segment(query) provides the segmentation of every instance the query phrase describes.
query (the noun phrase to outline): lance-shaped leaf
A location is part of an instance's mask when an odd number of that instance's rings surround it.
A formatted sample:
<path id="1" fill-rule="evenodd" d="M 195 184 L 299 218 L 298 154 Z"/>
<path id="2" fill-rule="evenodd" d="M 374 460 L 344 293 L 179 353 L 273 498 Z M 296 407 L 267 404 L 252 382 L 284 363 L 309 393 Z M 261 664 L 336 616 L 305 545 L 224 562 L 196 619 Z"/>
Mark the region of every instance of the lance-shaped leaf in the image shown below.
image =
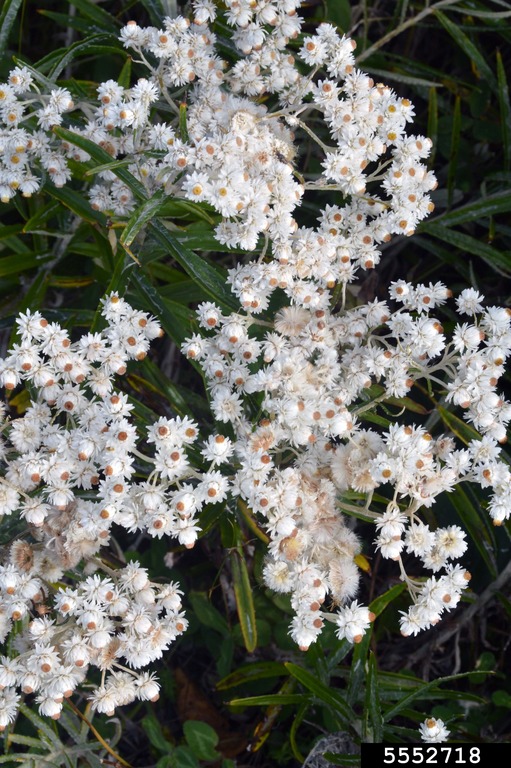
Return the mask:
<path id="1" fill-rule="evenodd" d="M 317 699 L 333 709 L 346 726 L 352 731 L 357 732 L 356 726 L 357 716 L 342 694 L 330 688 L 318 680 L 318 678 L 310 672 L 299 666 L 291 663 L 286 663 L 285 665 L 290 674 L 309 690 Z"/>
<path id="2" fill-rule="evenodd" d="M 18 11 L 23 0 L 4 0 L 0 14 L 0 51 L 5 52 L 7 47 L 7 43 L 10 31 L 16 19 Z"/>
<path id="3" fill-rule="evenodd" d="M 244 557 L 242 548 L 238 547 L 231 554 L 230 559 L 234 590 L 237 610 L 244 642 L 246 648 L 249 653 L 253 652 L 257 646 L 257 631 L 254 605 L 252 591 L 248 571 Z"/>
<path id="4" fill-rule="evenodd" d="M 375 655 L 370 651 L 367 667 L 365 703 L 364 711 L 362 740 L 365 742 L 378 743 L 382 741 L 383 724 L 383 720 L 380 701 L 380 696 L 377 665 Z"/>

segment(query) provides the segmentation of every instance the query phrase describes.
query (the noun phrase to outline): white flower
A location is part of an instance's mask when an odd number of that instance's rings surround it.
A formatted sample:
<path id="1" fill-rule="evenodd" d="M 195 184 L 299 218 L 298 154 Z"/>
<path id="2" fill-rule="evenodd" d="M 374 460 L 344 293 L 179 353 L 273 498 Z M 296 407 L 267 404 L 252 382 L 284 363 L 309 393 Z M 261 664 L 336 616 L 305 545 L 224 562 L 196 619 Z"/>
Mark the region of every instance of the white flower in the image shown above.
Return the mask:
<path id="1" fill-rule="evenodd" d="M 0 731 L 4 731 L 7 726 L 8 725 L 15 720 L 20 699 L 20 697 L 13 688 L 6 687 L 2 690 L 0 690 Z"/>
<path id="2" fill-rule="evenodd" d="M 361 642 L 363 636 L 375 617 L 367 607 L 360 605 L 357 601 L 353 601 L 350 606 L 346 606 L 340 609 L 336 617 L 336 622 L 337 626 L 336 633 L 339 639 L 346 638 L 349 642 L 356 643 Z"/>
<path id="3" fill-rule="evenodd" d="M 448 739 L 450 732 L 445 726 L 443 721 L 441 719 L 437 719 L 430 717 L 425 720 L 419 727 L 419 732 L 423 741 L 429 743 L 435 743 L 444 742 Z"/>

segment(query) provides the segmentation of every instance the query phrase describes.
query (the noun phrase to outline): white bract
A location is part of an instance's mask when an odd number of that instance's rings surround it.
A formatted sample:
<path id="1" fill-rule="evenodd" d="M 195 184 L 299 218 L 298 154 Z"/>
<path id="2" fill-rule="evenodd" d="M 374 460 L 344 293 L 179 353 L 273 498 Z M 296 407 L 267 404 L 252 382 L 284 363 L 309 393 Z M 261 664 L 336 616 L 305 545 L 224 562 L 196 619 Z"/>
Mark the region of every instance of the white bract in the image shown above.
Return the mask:
<path id="1" fill-rule="evenodd" d="M 419 732 L 422 740 L 427 743 L 437 743 L 447 741 L 450 731 L 445 726 L 443 721 L 441 719 L 427 718 L 419 727 Z"/>
<path id="2" fill-rule="evenodd" d="M 212 206 L 218 215 L 217 242 L 247 252 L 227 277 L 240 309 L 229 313 L 209 301 L 197 308 L 198 331 L 185 341 L 182 352 L 203 369 L 218 430 L 199 449 L 206 469 L 194 465 L 188 447 L 198 439 L 198 425 L 189 418 L 160 417 L 147 430 L 145 454 L 132 419 L 129 398 L 114 389 L 113 377 L 125 373 L 128 360 L 143 360 L 159 324 L 113 293 L 102 304 L 107 328 L 72 341 L 65 329 L 30 311 L 18 318 L 19 340 L 0 363 L 0 382 L 8 391 L 27 381 L 33 394 L 22 418 L 4 416 L 0 513 L 24 518 L 34 541 L 15 540 L 0 571 L 2 635 L 6 637 L 14 621 L 23 623 L 14 658 L 0 664 L 0 728 L 11 722 L 19 698 L 14 689 L 36 693 L 41 712 L 57 718 L 64 699 L 85 679 L 89 666 L 100 667 L 102 678 L 92 697 L 95 710 L 108 713 L 132 699 L 155 699 L 159 686 L 151 674 L 137 671 L 156 659 L 185 628 L 178 587 L 154 585 L 138 563 L 111 569 L 97 553 L 109 543 L 112 523 L 157 537 L 169 535 L 191 548 L 200 532 L 199 514 L 205 503 L 226 501 L 256 515 L 270 537 L 263 576 L 270 589 L 291 595 L 291 635 L 303 650 L 318 638 L 325 621 L 335 622 L 337 637 L 359 643 L 375 615 L 357 601 L 359 540 L 349 521 L 351 512 L 375 523 L 375 550 L 396 563 L 413 601 L 400 620 L 403 635 L 417 634 L 456 606 L 471 575 L 455 561 L 466 551 L 465 533 L 457 524 L 433 529 L 420 517 L 440 494 L 472 481 L 489 490 L 488 512 L 497 526 L 510 517 L 511 473 L 500 455 L 511 407 L 496 389 L 511 347 L 511 311 L 485 305 L 483 296 L 468 288 L 455 300 L 460 319 L 448 338 L 436 311 L 452 297 L 443 283 L 415 286 L 401 279 L 392 283 L 388 300 L 356 305 L 348 294 L 356 276 L 378 265 L 382 246 L 395 235 L 410 235 L 434 207 L 429 195 L 437 181 L 425 165 L 432 141 L 405 132 L 413 117 L 413 104 L 355 68 L 354 43 L 326 23 L 298 41 L 298 61 L 286 45 L 300 34 L 299 0 L 226 0 L 223 15 L 238 54 L 231 64 L 221 59 L 214 29 L 218 6 L 210 0 L 193 0 L 193 18 L 164 18 L 159 29 L 128 22 L 119 38 L 147 74 L 129 89 L 112 80 L 99 84 L 97 102 L 74 105 L 69 91 L 57 87 L 46 94 L 35 73 L 18 66 L 0 88 L 0 198 L 34 194 L 46 178 L 59 187 L 70 179 L 68 160 L 87 161 L 89 154 L 51 132 L 73 110 L 73 131 L 124 163 L 150 196 L 159 192 Z M 473 428 L 473 439 L 464 446 L 451 435 L 434 435 L 406 418 L 378 431 L 363 416 L 386 400 L 407 397 L 417 382 L 444 397 L 444 408 L 459 408 Z M 137 207 L 131 191 L 111 170 L 103 170 L 89 190 L 91 206 L 115 218 L 128 216 Z M 313 227 L 300 224 L 302 202 L 328 190 L 332 195 Z M 315 177 L 302 168 L 300 146 L 310 141 L 322 170 Z M 441 740 L 443 723 L 430 719 L 420 729 L 427 741 Z M 50 586 L 72 569 L 76 582 L 56 591 Z M 410 578 L 404 566 L 411 561 L 426 572 Z M 389 499 L 386 509 L 372 502 L 375 491 Z"/>

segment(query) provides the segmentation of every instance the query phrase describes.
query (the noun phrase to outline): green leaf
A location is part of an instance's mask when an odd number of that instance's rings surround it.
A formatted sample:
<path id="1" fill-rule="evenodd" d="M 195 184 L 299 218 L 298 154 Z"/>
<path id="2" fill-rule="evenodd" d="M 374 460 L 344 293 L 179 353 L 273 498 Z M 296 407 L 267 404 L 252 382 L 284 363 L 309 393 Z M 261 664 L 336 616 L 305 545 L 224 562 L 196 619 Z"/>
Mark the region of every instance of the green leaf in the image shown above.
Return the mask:
<path id="1" fill-rule="evenodd" d="M 342 32 L 346 33 L 351 28 L 351 3 L 347 0 L 328 0 L 325 4 L 325 17 L 327 21 L 339 27 Z"/>
<path id="2" fill-rule="evenodd" d="M 63 141 L 73 144 L 89 154 L 96 163 L 105 165 L 111 163 L 112 159 L 111 155 L 92 141 L 79 134 L 65 128 L 59 126 L 52 129 L 53 133 Z M 117 177 L 126 184 L 133 194 L 135 198 L 141 201 L 147 199 L 146 191 L 142 183 L 137 179 L 124 167 L 118 167 L 114 172 Z"/>
<path id="3" fill-rule="evenodd" d="M 463 251 L 478 256 L 491 266 L 493 270 L 506 276 L 511 275 L 511 254 L 509 251 L 503 252 L 498 250 L 492 246 L 482 242 L 471 236 L 461 232 L 452 230 L 444 226 L 440 223 L 431 222 L 427 222 L 420 225 L 421 232 L 425 232 Z"/>
<path id="4" fill-rule="evenodd" d="M 173 751 L 174 748 L 172 743 L 166 739 L 163 733 L 161 724 L 158 720 L 154 713 L 150 713 L 142 718 L 141 724 L 151 744 L 160 752 L 165 754 Z"/>
<path id="5" fill-rule="evenodd" d="M 477 430 L 465 421 L 461 419 L 451 412 L 439 404 L 436 409 L 442 420 L 452 433 L 466 445 L 473 440 L 481 440 L 481 436 Z"/>
<path id="6" fill-rule="evenodd" d="M 323 756 L 327 760 L 334 765 L 338 765 L 343 766 L 346 768 L 360 768 L 361 762 L 361 758 L 359 754 L 354 755 L 352 754 L 336 754 L 329 752 L 325 752 Z"/>
<path id="7" fill-rule="evenodd" d="M 231 553 L 230 559 L 235 597 L 236 601 L 236 605 L 245 647 L 249 653 L 253 652 L 257 646 L 257 630 L 254 605 L 251 585 L 242 547 L 239 547 Z"/>
<path id="8" fill-rule="evenodd" d="M 481 221 L 481 219 L 488 218 L 494 215 L 511 211 L 511 192 L 507 191 L 493 194 L 458 208 L 435 218 L 431 223 L 441 223 L 442 226 L 453 227 L 461 224 Z"/>
<path id="9" fill-rule="evenodd" d="M 199 768 L 200 764 L 196 756 L 192 753 L 188 747 L 178 746 L 174 751 L 170 765 L 174 768 Z"/>
<path id="10" fill-rule="evenodd" d="M 432 149 L 428 161 L 428 165 L 430 168 L 434 166 L 436 151 L 438 132 L 438 98 L 437 89 L 431 86 L 429 90 L 428 111 L 428 121 L 427 134 L 433 143 Z"/>
<path id="11" fill-rule="evenodd" d="M 382 595 L 381 595 L 369 604 L 369 609 L 377 618 L 388 605 L 400 596 L 406 589 L 406 585 L 403 582 L 395 585 Z"/>
<path id="12" fill-rule="evenodd" d="M 409 706 L 412 702 L 422 698 L 428 698 L 428 694 L 446 683 L 459 680 L 473 676 L 486 675 L 489 673 L 468 672 L 435 679 L 429 683 L 425 684 L 415 691 L 400 699 L 396 705 L 388 710 L 384 715 L 385 722 L 389 721 Z M 446 692 L 442 690 L 438 692 L 440 696 L 444 696 Z M 458 698 L 460 692 L 453 692 L 458 694 Z M 460 697 L 463 698 L 463 693 Z"/>
<path id="13" fill-rule="evenodd" d="M 168 252 L 175 260 L 221 307 L 231 309 L 239 309 L 239 305 L 227 285 L 225 275 L 223 271 L 212 266 L 206 259 L 199 256 L 192 251 L 184 248 L 177 238 L 169 231 L 161 221 L 154 221 L 149 224 L 149 229 L 157 241 L 166 248 Z"/>
<path id="14" fill-rule="evenodd" d="M 396 397 L 388 397 L 384 402 L 385 405 L 390 405 L 416 413 L 423 415 L 427 415 L 430 411 L 422 405 L 411 398 L 406 396 L 398 398 Z"/>
<path id="15" fill-rule="evenodd" d="M 460 143 L 461 129 L 461 96 L 456 95 L 453 113 L 451 139 L 451 144 L 448 169 L 447 180 L 448 207 L 451 207 L 454 197 L 454 192 L 457 172 Z"/>
<path id="16" fill-rule="evenodd" d="M 114 33 L 116 33 L 119 27 L 119 24 L 116 19 L 97 4 L 88 0 L 70 0 L 70 4 L 79 10 L 82 15 L 87 19 L 89 19 L 99 26 L 102 29 L 107 29 Z"/>
<path id="17" fill-rule="evenodd" d="M 189 136 L 187 128 L 187 107 L 186 103 L 181 103 L 179 106 L 179 131 L 181 140 L 185 143 L 189 143 Z"/>
<path id="18" fill-rule="evenodd" d="M 46 194 L 62 203 L 82 220 L 92 223 L 96 223 L 103 227 L 106 226 L 106 216 L 102 213 L 93 210 L 88 200 L 79 193 L 67 186 L 60 188 L 56 187 L 49 181 L 44 184 L 43 189 Z"/>
<path id="19" fill-rule="evenodd" d="M 285 664 L 287 671 L 310 691 L 314 694 L 315 697 L 331 708 L 336 712 L 349 728 L 355 729 L 356 715 L 344 697 L 318 680 L 316 676 L 299 666 L 289 662 Z"/>
<path id="20" fill-rule="evenodd" d="M 43 206 L 25 222 L 22 229 L 23 233 L 26 233 L 43 229 L 47 227 L 47 223 L 60 209 L 60 201 L 51 201 L 51 200 Z"/>
<path id="21" fill-rule="evenodd" d="M 15 274 L 19 274 L 30 269 L 37 268 L 54 258 L 54 254 L 47 252 L 40 253 L 29 252 L 25 253 L 17 254 L 0 258 L 0 278 Z"/>
<path id="22" fill-rule="evenodd" d="M 442 87 L 442 84 L 437 82 L 405 74 L 394 69 L 380 69 L 368 66 L 364 66 L 364 70 L 370 74 L 386 80 L 387 79 L 402 83 L 431 89 L 432 90 Z"/>
<path id="23" fill-rule="evenodd" d="M 219 758 L 220 754 L 214 749 L 218 743 L 219 738 L 215 730 L 209 725 L 201 721 L 189 720 L 183 724 L 183 730 L 185 738 L 190 748 L 196 757 L 200 760 L 213 761 Z"/>
<path id="24" fill-rule="evenodd" d="M 10 224 L 8 225 L 2 225 L 0 232 L 0 240 L 4 240 L 18 234 L 22 233 L 24 228 L 22 224 Z"/>
<path id="25" fill-rule="evenodd" d="M 16 19 L 22 0 L 4 0 L 1 12 L 0 13 L 0 50 L 4 56 L 5 54 L 9 36 L 11 29 Z"/>
<path id="26" fill-rule="evenodd" d="M 91 35 L 84 39 L 76 41 L 69 46 L 65 48 L 54 50 L 37 62 L 37 69 L 48 76 L 48 78 L 54 82 L 58 79 L 65 68 L 76 58 L 83 56 L 113 54 L 117 54 L 124 58 L 128 55 L 122 48 L 104 44 L 105 43 L 117 40 L 111 33 L 102 32 Z"/>
<path id="27" fill-rule="evenodd" d="M 124 63 L 120 72 L 117 79 L 119 85 L 126 89 L 130 87 L 131 83 L 132 58 L 129 56 Z"/>
<path id="28" fill-rule="evenodd" d="M 266 694 L 238 699 L 234 699 L 228 702 L 230 706 L 234 707 L 247 706 L 282 706 L 292 704 L 304 704 L 304 694 L 285 694 Z"/>
<path id="29" fill-rule="evenodd" d="M 305 763 L 305 758 L 301 753 L 297 743 L 297 735 L 298 729 L 307 713 L 309 708 L 308 702 L 305 702 L 299 709 L 293 720 L 293 722 L 289 734 L 289 741 L 294 757 L 301 763 Z"/>
<path id="30" fill-rule="evenodd" d="M 175 761 L 173 755 L 166 755 L 161 757 L 156 764 L 155 768 L 175 768 Z"/>
<path id="31" fill-rule="evenodd" d="M 238 667 L 235 671 L 231 673 L 217 683 L 216 690 L 225 690 L 255 680 L 283 676 L 287 674 L 286 666 L 283 663 L 270 661 L 260 661 Z"/>
<path id="32" fill-rule="evenodd" d="M 369 655 L 366 682 L 365 706 L 364 710 L 362 740 L 365 742 L 378 743 L 382 742 L 383 726 L 383 720 L 381 708 L 377 666 L 375 657 L 372 650 Z"/>
<path id="33" fill-rule="evenodd" d="M 466 55 L 471 63 L 476 66 L 479 75 L 485 79 L 496 92 L 497 90 L 497 82 L 494 74 L 481 53 L 477 47 L 461 29 L 460 26 L 451 21 L 443 12 L 435 9 L 434 13 L 444 28 Z"/>
<path id="34" fill-rule="evenodd" d="M 47 718 L 43 718 L 32 709 L 23 703 L 19 707 L 20 712 L 28 719 L 29 719 L 36 728 L 43 733 L 50 743 L 55 748 L 59 748 L 61 744 L 59 736 L 55 733 Z"/>
<path id="35" fill-rule="evenodd" d="M 138 269 L 132 273 L 133 286 L 137 293 L 144 302 L 147 309 L 157 316 L 165 332 L 179 345 L 189 336 L 192 331 L 194 316 L 192 311 L 178 303 L 163 297 L 159 291 L 154 288 L 143 273 Z M 132 266 L 135 263 L 131 261 Z"/>
<path id="36" fill-rule="evenodd" d="M 496 690 L 492 695 L 492 702 L 498 707 L 505 707 L 511 709 L 511 695 L 507 691 L 503 690 Z"/>
<path id="37" fill-rule="evenodd" d="M 158 216 L 167 196 L 163 190 L 159 190 L 135 210 L 129 219 L 124 229 L 120 239 L 121 245 L 128 249 L 139 232 L 146 226 L 149 221 Z M 115 172 L 115 167 L 110 168 Z"/>
<path id="38" fill-rule="evenodd" d="M 498 96 L 500 111 L 500 123 L 502 135 L 504 162 L 504 170 L 509 171 L 511 167 L 511 108 L 508 85 L 504 66 L 501 53 L 497 50 L 497 69 L 498 91 Z"/>
<path id="39" fill-rule="evenodd" d="M 230 629 L 228 623 L 222 615 L 211 603 L 205 592 L 190 592 L 189 597 L 193 609 L 200 623 L 215 630 L 225 637 L 230 636 Z"/>
<path id="40" fill-rule="evenodd" d="M 152 24 L 158 27 L 161 23 L 161 19 L 168 15 L 168 7 L 165 0 L 141 0 L 141 4 L 146 10 L 150 16 Z"/>
<path id="41" fill-rule="evenodd" d="M 124 167 L 126 168 L 131 165 L 133 161 L 131 157 L 131 158 L 110 160 L 111 161 L 100 165 L 98 165 L 85 171 L 85 177 L 91 177 L 104 172 L 110 170 L 114 172 L 118 168 Z"/>
<path id="42" fill-rule="evenodd" d="M 476 508 L 463 488 L 458 484 L 448 496 L 448 499 L 456 511 L 460 519 L 463 529 L 467 531 L 478 550 L 488 569 L 492 576 L 496 578 L 498 571 L 494 556 L 495 544 L 491 537 L 487 526 L 486 521 L 483 522 L 481 509 Z"/>
<path id="43" fill-rule="evenodd" d="M 44 17 L 52 20 L 64 28 L 71 28 L 76 30 L 85 35 L 90 32 L 91 28 L 90 24 L 87 20 L 78 18 L 69 14 L 59 13 L 43 9 L 37 9 L 39 14 Z"/>

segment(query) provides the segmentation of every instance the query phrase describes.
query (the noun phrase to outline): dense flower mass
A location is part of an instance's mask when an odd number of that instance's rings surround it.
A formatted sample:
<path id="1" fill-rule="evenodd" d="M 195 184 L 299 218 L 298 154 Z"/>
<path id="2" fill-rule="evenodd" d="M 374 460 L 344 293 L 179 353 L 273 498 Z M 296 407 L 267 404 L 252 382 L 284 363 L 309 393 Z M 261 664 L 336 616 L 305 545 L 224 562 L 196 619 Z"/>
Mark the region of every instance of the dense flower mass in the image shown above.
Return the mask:
<path id="1" fill-rule="evenodd" d="M 164 18 L 160 28 L 128 23 L 119 33 L 123 45 L 147 73 L 129 89 L 110 79 L 100 84 L 94 102 L 74 101 L 67 88 L 50 88 L 28 67 L 16 67 L 0 88 L 0 199 L 33 195 L 45 182 L 61 186 L 71 179 L 70 161 L 88 162 L 89 153 L 57 138 L 52 130 L 72 114 L 72 130 L 121 160 L 150 196 L 159 192 L 212 206 L 218 217 L 214 232 L 218 243 L 247 252 L 227 278 L 240 307 L 231 314 L 209 301 L 197 307 L 198 332 L 187 338 L 181 350 L 203 370 L 217 429 L 198 448 L 199 425 L 189 417 L 158 416 L 142 435 L 133 422 L 133 403 L 113 384 L 131 361 L 142 361 L 160 330 L 158 322 L 113 292 L 102 301 L 105 329 L 74 340 L 66 329 L 29 310 L 17 319 L 18 339 L 0 363 L 0 383 L 8 393 L 24 385 L 30 397 L 23 413 L 14 418 L 7 408 L 0 413 L 0 514 L 25 521 L 29 534 L 13 541 L 0 568 L 0 633 L 3 639 L 15 628 L 13 651 L 0 660 L 0 730 L 14 719 L 21 692 L 35 695 L 41 713 L 58 718 L 64 700 L 98 668 L 92 707 L 108 714 L 133 699 L 152 700 L 159 694 L 155 676 L 141 669 L 157 659 L 186 627 L 177 584 L 156 585 L 137 561 L 117 567 L 105 554 L 114 525 L 160 538 L 166 534 L 191 549 L 200 533 L 200 512 L 206 504 L 228 501 L 256 515 L 270 538 L 262 577 L 273 591 L 289 594 L 294 615 L 289 632 L 300 648 L 307 649 L 328 621 L 335 622 L 337 637 L 359 643 L 375 616 L 358 601 L 358 556 L 367 546 L 352 529 L 350 513 L 375 523 L 374 548 L 396 564 L 413 602 L 401 618 L 401 633 L 411 636 L 431 626 L 457 605 L 471 575 L 456 561 L 466 552 L 465 533 L 458 525 L 432 528 L 420 515 L 441 494 L 469 481 L 489 490 L 488 512 L 497 526 L 511 515 L 511 472 L 500 455 L 511 407 L 496 389 L 511 347 L 511 312 L 486 305 L 475 289 L 464 290 L 454 301 L 459 319 L 447 335 L 438 312 L 452 296 L 444 284 L 414 285 L 399 279 L 391 284 L 388 300 L 356 304 L 348 288 L 358 274 L 378 265 L 382 245 L 396 235 L 410 235 L 433 208 L 429 194 L 437 183 L 426 166 L 431 140 L 405 132 L 413 117 L 413 104 L 355 68 L 354 43 L 324 23 L 311 35 L 301 35 L 300 0 L 226 0 L 222 14 L 237 52 L 233 62 L 223 61 L 215 32 L 218 6 L 210 0 L 194 0 L 192 18 Z M 407 417 L 376 428 L 365 416 L 387 400 L 400 407 L 417 383 L 463 414 L 472 437 L 463 444 L 454 434 L 433 434 Z M 121 221 L 137 207 L 131 189 L 107 168 L 89 188 L 90 206 Z M 313 226 L 300 225 L 302 202 L 327 189 L 333 195 Z M 437 742 L 448 736 L 441 721 L 429 720 L 420 728 L 424 739 Z M 299 150 L 304 140 L 311 142 L 321 171 L 311 175 Z"/>
<path id="2" fill-rule="evenodd" d="M 64 699 L 85 679 L 90 666 L 97 666 L 102 672 L 101 686 L 92 694 L 95 709 L 112 713 L 118 704 L 157 697 L 159 685 L 153 675 L 137 671 L 157 658 L 186 627 L 178 585 L 153 585 L 145 569 L 134 561 L 119 569 L 111 568 L 100 550 L 109 544 L 113 522 L 131 531 L 144 530 L 155 537 L 168 533 L 187 546 L 193 546 L 198 528 L 194 514 L 206 499 L 212 480 L 208 474 L 193 473 L 194 485 L 177 482 L 190 475 L 186 449 L 199 435 L 192 420 L 161 418 L 148 429 L 147 443 L 156 444 L 146 457 L 136 449 L 140 439 L 129 415 L 133 407 L 124 393 L 114 390 L 113 377 L 125 373 L 129 360 L 145 358 L 150 341 L 161 334 L 160 325 L 145 313 L 134 310 L 115 293 L 103 302 L 102 314 L 109 324 L 104 330 L 72 341 L 67 331 L 55 323 L 48 323 L 40 313 L 28 311 L 17 319 L 20 340 L 0 363 L 0 382 L 9 392 L 21 382 L 30 387 L 30 401 L 21 417 L 12 419 L 2 413 L 1 442 L 0 512 L 4 516 L 17 515 L 27 523 L 31 541 L 24 536 L 14 539 L 0 568 L 0 636 L 3 641 L 12 628 L 24 627 L 16 633 L 15 658 L 1 657 L 0 682 L 4 703 L 17 701 L 15 685 L 25 693 L 35 693 L 40 712 L 58 718 Z M 137 460 L 153 468 L 153 476 L 143 483 L 134 481 Z M 12 706 L 0 707 L 0 728 L 4 728 L 12 718 Z"/>

